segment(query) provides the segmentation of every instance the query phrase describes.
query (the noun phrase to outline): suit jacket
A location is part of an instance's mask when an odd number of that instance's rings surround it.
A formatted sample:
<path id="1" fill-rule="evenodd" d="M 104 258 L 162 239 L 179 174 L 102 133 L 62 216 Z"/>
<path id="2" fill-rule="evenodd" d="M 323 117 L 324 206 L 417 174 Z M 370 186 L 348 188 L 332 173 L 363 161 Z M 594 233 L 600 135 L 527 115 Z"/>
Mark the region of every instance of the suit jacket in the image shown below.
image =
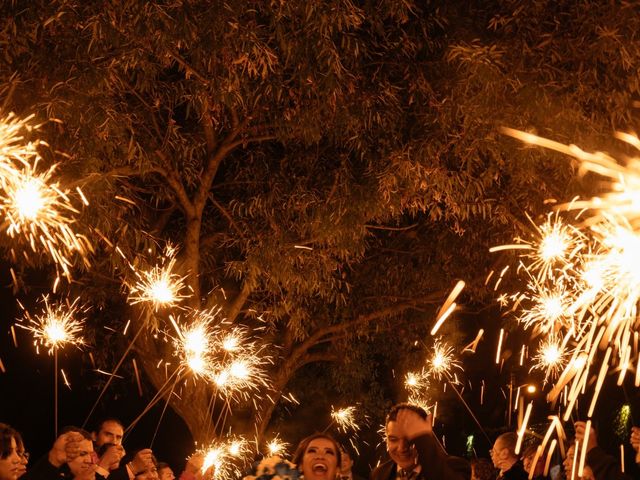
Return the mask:
<path id="1" fill-rule="evenodd" d="M 466 480 L 470 479 L 471 473 L 470 465 L 462 458 L 450 456 L 445 453 L 437 442 L 432 434 L 427 434 L 416 438 L 412 442 L 417 452 L 417 459 L 418 463 L 422 468 L 416 480 Z M 370 476 L 370 480 L 396 480 L 397 466 L 394 462 L 390 460 L 380 465 L 371 472 Z"/>

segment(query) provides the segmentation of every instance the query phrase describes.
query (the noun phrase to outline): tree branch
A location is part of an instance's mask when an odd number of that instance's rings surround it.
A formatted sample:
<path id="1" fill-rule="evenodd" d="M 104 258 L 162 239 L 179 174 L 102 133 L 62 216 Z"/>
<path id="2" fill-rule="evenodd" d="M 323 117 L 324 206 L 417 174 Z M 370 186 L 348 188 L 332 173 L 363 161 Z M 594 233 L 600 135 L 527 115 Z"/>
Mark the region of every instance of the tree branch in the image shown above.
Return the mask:
<path id="1" fill-rule="evenodd" d="M 255 283 L 255 272 L 251 269 L 244 281 L 241 290 L 233 301 L 228 310 L 227 315 L 227 319 L 230 321 L 234 321 L 238 315 L 252 291 L 253 291 Z"/>
<path id="2" fill-rule="evenodd" d="M 228 221 L 231 226 L 242 239 L 245 239 L 245 235 L 242 231 L 222 204 L 221 204 L 211 195 L 210 197 L 211 201 L 215 207 L 219 210 Z"/>
<path id="3" fill-rule="evenodd" d="M 192 218 L 196 216 L 196 210 L 194 206 L 176 172 L 171 169 L 167 169 L 160 167 L 158 167 L 160 173 L 165 179 L 174 192 L 179 203 L 189 218 Z M 167 160 L 163 152 L 158 150 L 154 153 L 168 166 Z"/>

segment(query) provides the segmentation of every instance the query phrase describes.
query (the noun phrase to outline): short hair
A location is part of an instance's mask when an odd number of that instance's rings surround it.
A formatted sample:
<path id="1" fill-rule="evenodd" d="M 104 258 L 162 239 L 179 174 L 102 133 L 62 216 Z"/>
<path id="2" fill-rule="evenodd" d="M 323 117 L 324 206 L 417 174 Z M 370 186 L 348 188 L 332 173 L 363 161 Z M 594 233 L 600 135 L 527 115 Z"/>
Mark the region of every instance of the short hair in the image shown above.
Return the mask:
<path id="1" fill-rule="evenodd" d="M 385 425 L 392 421 L 396 421 L 397 417 L 399 411 L 404 409 L 412 411 L 417 414 L 423 419 L 426 420 L 429 414 L 421 407 L 417 405 L 409 403 L 403 402 L 395 405 L 391 408 L 386 417 Z"/>
<path id="2" fill-rule="evenodd" d="M 484 458 L 471 459 L 471 468 L 473 472 L 475 477 L 479 480 L 492 480 L 496 478 L 496 470 L 492 464 L 488 459 Z"/>
<path id="3" fill-rule="evenodd" d="M 166 468 L 171 468 L 169 464 L 165 462 L 157 462 L 157 466 L 156 467 L 158 471 L 159 471 Z"/>
<path id="4" fill-rule="evenodd" d="M 83 436 L 84 440 L 92 440 L 92 437 L 90 433 L 82 428 L 71 425 L 62 428 L 59 433 L 58 436 L 62 435 L 66 433 L 73 432 L 78 433 Z"/>
<path id="5" fill-rule="evenodd" d="M 124 426 L 122 422 L 118 418 L 114 417 L 106 417 L 102 419 L 101 420 L 101 421 L 96 424 L 96 429 L 95 427 L 94 433 L 99 433 L 102 429 L 105 423 L 109 422 L 113 422 L 117 424 L 124 430 Z"/>
<path id="6" fill-rule="evenodd" d="M 11 440 L 14 439 L 16 443 L 16 447 L 22 445 L 22 439 L 20 435 L 17 431 L 7 424 L 0 423 L 0 459 L 5 459 L 11 454 L 12 450 L 11 444 Z"/>
<path id="7" fill-rule="evenodd" d="M 298 467 L 301 465 L 302 459 L 306 450 L 311 442 L 312 441 L 319 438 L 323 438 L 328 440 L 333 443 L 336 452 L 337 464 L 339 468 L 341 461 L 341 454 L 340 445 L 331 435 L 323 433 L 318 432 L 313 434 L 306 437 L 300 441 L 292 458 L 293 463 Z"/>
<path id="8" fill-rule="evenodd" d="M 508 449 L 510 456 L 516 456 L 515 451 L 518 439 L 518 435 L 514 432 L 505 432 L 496 438 L 496 442 L 500 440 L 503 444 L 502 448 Z"/>

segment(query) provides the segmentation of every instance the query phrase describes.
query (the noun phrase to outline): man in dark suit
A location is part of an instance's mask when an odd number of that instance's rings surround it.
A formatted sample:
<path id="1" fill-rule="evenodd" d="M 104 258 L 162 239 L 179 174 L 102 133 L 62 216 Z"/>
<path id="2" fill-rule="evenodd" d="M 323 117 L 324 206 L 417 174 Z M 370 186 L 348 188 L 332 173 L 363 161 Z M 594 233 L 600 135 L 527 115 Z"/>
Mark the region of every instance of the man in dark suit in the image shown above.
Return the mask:
<path id="1" fill-rule="evenodd" d="M 387 451 L 391 460 L 380 465 L 371 472 L 370 480 L 468 480 L 470 476 L 470 468 L 467 462 L 462 459 L 447 455 L 436 439 L 432 429 L 432 418 L 420 407 L 405 403 L 393 406 L 386 418 L 385 428 Z"/>

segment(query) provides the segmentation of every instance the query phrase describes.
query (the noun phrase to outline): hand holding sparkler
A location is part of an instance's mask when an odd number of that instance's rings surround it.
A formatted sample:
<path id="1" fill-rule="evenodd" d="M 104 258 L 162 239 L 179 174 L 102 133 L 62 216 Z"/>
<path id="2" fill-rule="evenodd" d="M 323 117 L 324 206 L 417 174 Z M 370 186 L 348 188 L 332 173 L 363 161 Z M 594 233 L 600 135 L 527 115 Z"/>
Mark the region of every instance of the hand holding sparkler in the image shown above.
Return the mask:
<path id="1" fill-rule="evenodd" d="M 84 439 L 83 435 L 75 431 L 69 431 L 59 436 L 54 443 L 48 455 L 48 460 L 54 467 L 59 468 L 64 464 L 76 458 L 79 453 L 79 444 Z"/>
<path id="2" fill-rule="evenodd" d="M 118 468 L 119 463 L 125 455 L 125 451 L 122 445 L 109 445 L 104 451 L 98 462 L 98 465 L 106 470 L 110 471 Z"/>
<path id="3" fill-rule="evenodd" d="M 631 431 L 630 442 L 636 453 L 635 462 L 640 464 L 640 427 L 632 426 Z"/>
<path id="4" fill-rule="evenodd" d="M 154 466 L 153 459 L 153 454 L 151 449 L 143 449 L 138 451 L 133 458 L 127 465 L 134 475 L 146 471 Z"/>

